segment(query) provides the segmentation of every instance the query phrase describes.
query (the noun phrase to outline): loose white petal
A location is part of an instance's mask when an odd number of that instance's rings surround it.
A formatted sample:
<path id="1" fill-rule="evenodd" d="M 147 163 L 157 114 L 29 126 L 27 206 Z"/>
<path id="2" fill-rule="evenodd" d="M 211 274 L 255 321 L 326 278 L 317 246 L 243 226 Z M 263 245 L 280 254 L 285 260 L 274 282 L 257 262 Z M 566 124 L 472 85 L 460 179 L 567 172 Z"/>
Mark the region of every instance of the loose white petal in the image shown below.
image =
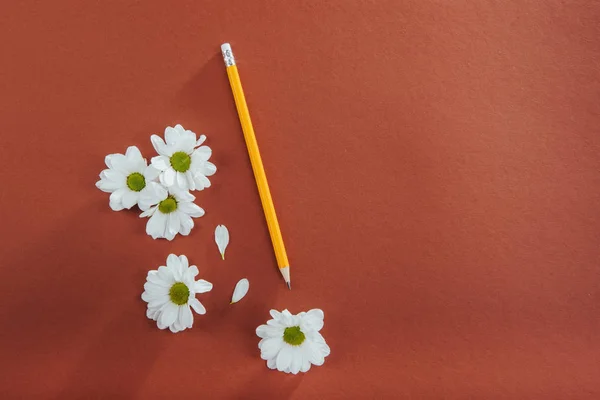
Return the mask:
<path id="1" fill-rule="evenodd" d="M 244 278 L 243 278 L 236 284 L 232 297 L 230 305 L 231 304 L 236 303 L 242 299 L 247 293 L 249 289 L 249 283 L 248 279 Z"/>
<path id="2" fill-rule="evenodd" d="M 225 251 L 229 243 L 229 232 L 226 226 L 222 225 L 218 225 L 215 230 L 215 241 L 217 245 L 223 261 L 225 257 Z"/>

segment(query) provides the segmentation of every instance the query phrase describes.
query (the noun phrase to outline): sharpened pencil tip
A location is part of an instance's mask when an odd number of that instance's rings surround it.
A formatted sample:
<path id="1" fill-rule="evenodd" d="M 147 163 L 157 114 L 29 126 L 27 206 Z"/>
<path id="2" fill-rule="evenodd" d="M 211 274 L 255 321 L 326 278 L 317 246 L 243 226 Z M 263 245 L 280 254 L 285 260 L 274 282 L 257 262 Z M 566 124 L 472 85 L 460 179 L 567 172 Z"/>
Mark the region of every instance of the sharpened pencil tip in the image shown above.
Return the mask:
<path id="1" fill-rule="evenodd" d="M 289 282 L 286 282 L 289 290 L 291 290 L 291 282 L 287 281 Z"/>

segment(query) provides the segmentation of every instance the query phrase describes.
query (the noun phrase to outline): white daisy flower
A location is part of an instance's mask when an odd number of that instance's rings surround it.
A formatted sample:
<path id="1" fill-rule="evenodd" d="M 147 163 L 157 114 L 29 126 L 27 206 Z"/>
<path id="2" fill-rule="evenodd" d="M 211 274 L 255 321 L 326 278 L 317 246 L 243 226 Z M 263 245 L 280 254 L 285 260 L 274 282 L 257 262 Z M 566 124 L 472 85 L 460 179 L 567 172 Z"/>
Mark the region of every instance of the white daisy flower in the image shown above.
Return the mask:
<path id="1" fill-rule="evenodd" d="M 167 127 L 164 134 L 166 142 L 156 134 L 151 136 L 152 143 L 159 156 L 153 157 L 150 163 L 160 171 L 160 182 L 167 187 L 176 187 L 181 190 L 202 190 L 212 185 L 207 177 L 213 175 L 216 171 L 216 166 L 209 161 L 212 151 L 210 147 L 200 145 L 206 140 L 206 136 L 202 135 L 196 141 L 196 134 L 190 130 L 186 130 L 179 124 L 174 127 Z"/>
<path id="2" fill-rule="evenodd" d="M 202 279 L 196 281 L 195 277 L 200 273 L 195 265 L 189 266 L 187 257 L 183 255 L 178 257 L 171 253 L 167 259 L 167 266 L 161 266 L 156 270 L 149 271 L 141 298 L 148 303 L 147 312 L 147 317 L 157 322 L 158 329 L 164 329 L 168 328 L 175 333 L 193 327 L 193 317 L 190 307 L 197 313 L 201 315 L 206 314 L 206 309 L 195 296 L 196 294 L 208 292 L 214 287 L 210 282 Z"/>
<path id="3" fill-rule="evenodd" d="M 205 212 L 202 208 L 193 203 L 195 197 L 186 191 L 179 191 L 172 189 L 168 189 L 155 182 L 150 182 L 146 191 L 140 199 L 139 204 L 140 209 L 144 211 L 139 218 L 150 217 L 146 227 L 146 231 L 153 239 L 162 238 L 173 240 L 178 233 L 185 236 L 188 236 L 194 226 L 194 222 L 192 218 L 197 218 L 203 216 Z"/>
<path id="4" fill-rule="evenodd" d="M 117 153 L 105 156 L 105 163 L 108 169 L 103 170 L 100 174 L 100 180 L 96 183 L 96 187 L 105 192 L 110 193 L 109 206 L 115 211 L 119 211 L 123 209 L 129 209 L 138 203 L 140 197 L 147 189 L 148 183 L 156 179 L 160 172 L 151 166 L 147 166 L 147 163 L 136 146 L 129 146 L 125 155 Z"/>
<path id="5" fill-rule="evenodd" d="M 324 314 L 322 310 L 316 308 L 293 316 L 287 309 L 280 312 L 271 309 L 270 313 L 273 318 L 257 328 L 255 333 L 262 339 L 258 346 L 261 351 L 261 358 L 267 361 L 267 366 L 271 369 L 276 369 L 283 372 L 295 374 L 308 371 L 312 365 L 321 366 L 324 362 L 324 358 L 330 354 L 330 349 L 320 332 L 324 324 Z"/>

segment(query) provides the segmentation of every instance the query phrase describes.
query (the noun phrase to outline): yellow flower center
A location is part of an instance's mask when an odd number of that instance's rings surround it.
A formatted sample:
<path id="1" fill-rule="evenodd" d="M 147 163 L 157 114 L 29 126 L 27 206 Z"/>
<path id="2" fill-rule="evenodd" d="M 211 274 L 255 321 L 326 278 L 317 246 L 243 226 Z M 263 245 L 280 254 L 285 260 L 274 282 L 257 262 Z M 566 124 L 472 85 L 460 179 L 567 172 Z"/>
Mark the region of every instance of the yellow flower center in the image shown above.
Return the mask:
<path id="1" fill-rule="evenodd" d="M 170 163 L 174 170 L 182 173 L 186 172 L 189 168 L 191 163 L 191 159 L 189 155 L 183 151 L 179 151 L 174 153 L 170 158 Z"/>
<path id="2" fill-rule="evenodd" d="M 287 343 L 293 346 L 297 346 L 302 344 L 305 340 L 305 334 L 301 331 L 299 326 L 292 326 L 294 327 L 289 327 L 284 330 L 283 340 Z"/>
<path id="3" fill-rule="evenodd" d="M 182 305 L 186 304 L 189 298 L 190 293 L 189 289 L 185 284 L 181 282 L 177 282 L 170 288 L 169 295 L 172 302 L 177 305 Z"/>
<path id="4" fill-rule="evenodd" d="M 145 188 L 146 184 L 144 176 L 141 173 L 135 172 L 129 175 L 128 176 L 126 182 L 129 189 L 133 191 L 138 192 Z"/>
<path id="5" fill-rule="evenodd" d="M 169 196 L 158 204 L 159 211 L 164 214 L 168 214 L 174 212 L 177 208 L 177 202 L 173 196 Z"/>

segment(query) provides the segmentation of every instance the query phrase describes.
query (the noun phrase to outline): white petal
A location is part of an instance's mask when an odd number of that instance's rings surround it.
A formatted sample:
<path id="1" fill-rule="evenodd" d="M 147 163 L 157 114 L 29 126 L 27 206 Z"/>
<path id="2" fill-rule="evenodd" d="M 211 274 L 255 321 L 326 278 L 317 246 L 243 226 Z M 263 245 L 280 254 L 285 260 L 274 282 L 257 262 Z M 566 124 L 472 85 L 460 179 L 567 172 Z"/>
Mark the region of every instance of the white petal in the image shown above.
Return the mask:
<path id="1" fill-rule="evenodd" d="M 154 166 L 150 165 L 145 169 L 143 174 L 146 181 L 146 182 L 150 182 L 155 180 L 159 177 L 160 171 L 156 168 Z"/>
<path id="2" fill-rule="evenodd" d="M 160 238 L 164 237 L 164 233 L 166 222 L 166 215 L 159 212 L 155 212 L 150 218 L 147 223 L 146 228 L 146 233 L 154 239 Z"/>
<path id="3" fill-rule="evenodd" d="M 184 270 L 183 266 L 179 257 L 178 257 L 174 254 L 170 254 L 167 259 L 167 268 L 169 268 L 172 272 L 175 281 L 181 282 L 183 278 Z"/>
<path id="4" fill-rule="evenodd" d="M 146 314 L 147 318 L 149 319 L 156 320 L 158 316 L 158 309 L 156 308 L 148 308 Z"/>
<path id="5" fill-rule="evenodd" d="M 126 175 L 123 173 L 116 170 L 108 169 L 104 170 L 100 173 L 100 178 L 103 180 L 107 180 L 112 182 L 119 183 L 124 187 L 126 184 Z"/>
<path id="6" fill-rule="evenodd" d="M 126 151 L 125 155 L 130 161 L 134 162 L 138 162 L 140 159 L 143 160 L 143 157 L 139 149 L 135 146 L 129 146 Z"/>
<path id="7" fill-rule="evenodd" d="M 156 205 L 155 207 L 152 207 L 141 213 L 139 217 L 142 218 L 148 217 L 153 215 L 157 209 Z M 142 207 L 139 208 L 143 209 Z"/>
<path id="8" fill-rule="evenodd" d="M 274 358 L 272 358 L 267 360 L 267 364 L 268 368 L 272 369 L 276 369 L 276 359 Z"/>
<path id="9" fill-rule="evenodd" d="M 229 232 L 226 226 L 222 225 L 217 225 L 215 232 L 215 241 L 217 245 L 223 261 L 225 257 L 225 252 L 227 247 L 229 243 Z"/>
<path id="10" fill-rule="evenodd" d="M 320 309 L 312 309 L 302 316 L 301 323 L 301 328 L 305 331 L 313 330 L 315 331 L 319 331 L 323 328 L 324 322 L 324 312 Z"/>
<path id="11" fill-rule="evenodd" d="M 166 215 L 166 222 L 165 227 L 164 236 L 168 241 L 172 241 L 178 233 L 175 231 L 171 230 L 170 226 L 172 225 L 173 215 L 175 213 L 171 213 Z"/>
<path id="12" fill-rule="evenodd" d="M 193 324 L 193 316 L 190 307 L 186 305 L 182 305 L 184 306 L 180 306 L 179 314 L 179 318 L 180 322 L 183 326 L 187 328 L 191 328 Z"/>
<path id="13" fill-rule="evenodd" d="M 169 326 L 173 324 L 177 318 L 178 314 L 178 308 L 175 304 L 171 303 L 169 303 L 164 309 L 159 319 L 160 323 L 165 326 Z"/>
<path id="14" fill-rule="evenodd" d="M 194 284 L 195 284 L 194 279 L 199 273 L 197 266 L 193 265 L 188 268 L 187 269 L 185 273 L 188 279 L 189 278 L 191 280 L 190 285 L 193 290 Z M 186 278 L 185 276 L 184 279 Z"/>
<path id="15" fill-rule="evenodd" d="M 121 154 L 113 154 L 113 157 L 111 159 L 112 169 L 122 173 L 126 176 L 133 172 L 132 165 L 128 160 L 125 155 Z"/>
<path id="16" fill-rule="evenodd" d="M 152 135 L 151 137 L 151 141 L 154 148 L 159 155 L 169 156 L 172 154 L 168 154 L 167 146 L 166 145 L 164 141 L 160 136 L 156 135 Z"/>
<path id="17" fill-rule="evenodd" d="M 201 161 L 205 161 L 209 160 L 212 154 L 212 150 L 210 147 L 206 146 L 202 146 L 198 148 L 192 153 L 192 158 L 196 158 L 196 162 Z"/>
<path id="18" fill-rule="evenodd" d="M 105 192 L 111 193 L 112 192 L 117 189 L 122 188 L 125 186 L 125 182 L 115 182 L 107 179 L 103 179 L 101 178 L 100 180 L 96 182 L 96 187 Z"/>
<path id="19" fill-rule="evenodd" d="M 105 165 L 110 169 L 112 168 L 112 164 L 111 160 L 113 156 L 113 154 L 108 154 L 110 155 L 105 156 Z"/>
<path id="20" fill-rule="evenodd" d="M 309 342 L 307 342 L 305 346 L 304 346 L 308 355 L 308 360 L 313 364 L 319 366 L 323 364 L 324 362 L 324 356 L 321 352 L 319 348 L 313 343 Z"/>
<path id="21" fill-rule="evenodd" d="M 172 167 L 168 167 L 160 177 L 161 183 L 162 183 L 167 186 L 172 186 L 175 184 L 176 180 L 177 173 L 176 172 Z"/>
<path id="22" fill-rule="evenodd" d="M 282 311 L 280 317 L 280 321 L 287 326 L 293 326 L 293 317 L 291 313 L 286 309 Z"/>
<path id="23" fill-rule="evenodd" d="M 176 146 L 175 147 L 175 151 L 183 151 L 187 153 L 187 154 L 191 154 L 196 146 L 196 137 L 195 133 L 189 130 L 184 130 L 182 129 Z"/>
<path id="24" fill-rule="evenodd" d="M 276 357 L 284 345 L 284 343 L 281 337 L 263 339 L 260 344 L 261 356 L 262 359 L 265 360 L 271 359 Z"/>
<path id="25" fill-rule="evenodd" d="M 307 346 L 302 346 L 301 348 L 302 364 L 301 368 L 301 372 L 306 372 L 311 369 L 311 364 L 309 360 L 309 356 L 307 348 Z"/>
<path id="26" fill-rule="evenodd" d="M 164 134 L 166 142 L 167 145 L 171 146 L 175 145 L 177 141 L 180 137 L 180 130 L 176 129 L 172 127 L 167 127 Z"/>
<path id="27" fill-rule="evenodd" d="M 161 201 L 167 198 L 168 192 L 166 188 L 160 184 L 156 182 L 148 182 L 147 185 L 140 193 L 139 205 L 142 210 L 146 209 L 149 207 L 157 204 Z"/>
<path id="28" fill-rule="evenodd" d="M 192 218 L 188 215 L 184 213 L 179 213 L 180 222 L 181 226 L 180 233 L 184 236 L 188 236 L 194 226 L 194 223 Z"/>
<path id="29" fill-rule="evenodd" d="M 184 173 L 186 181 L 187 181 L 188 189 L 189 191 L 193 191 L 196 190 L 196 184 L 194 180 L 193 176 L 190 170 L 189 170 Z"/>
<path id="30" fill-rule="evenodd" d="M 188 180 L 187 179 L 185 173 L 177 172 L 176 175 L 175 183 L 178 188 L 185 191 L 189 190 Z"/>
<path id="31" fill-rule="evenodd" d="M 180 271 L 181 263 L 181 259 L 174 254 L 172 253 L 170 254 L 169 254 L 166 261 L 167 267 L 167 268 L 171 268 L 174 271 Z"/>
<path id="32" fill-rule="evenodd" d="M 200 315 L 202 315 L 206 314 L 206 310 L 202 303 L 195 298 L 190 302 L 190 306 L 194 309 L 194 311 Z"/>
<path id="33" fill-rule="evenodd" d="M 231 303 L 231 304 L 236 303 L 242 299 L 247 293 L 249 289 L 249 283 L 248 279 L 244 278 L 243 277 L 236 285 L 232 296 Z"/>
<path id="34" fill-rule="evenodd" d="M 171 301 L 168 295 L 160 295 L 152 296 L 146 295 L 146 298 L 143 298 L 143 300 L 148 302 L 148 306 L 152 308 L 162 307 L 163 306 L 167 303 Z"/>
<path id="35" fill-rule="evenodd" d="M 156 169 L 160 171 L 164 171 L 172 166 L 170 164 L 170 159 L 166 156 L 161 155 L 159 156 L 153 157 L 151 160 L 151 165 Z"/>
<path id="36" fill-rule="evenodd" d="M 195 218 L 202 217 L 205 213 L 203 209 L 194 203 L 179 203 L 178 205 L 178 209 L 183 212 Z"/>
<path id="37" fill-rule="evenodd" d="M 162 266 L 158 268 L 157 273 L 160 279 L 164 281 L 169 284 L 169 288 L 175 281 L 173 270 L 165 266 Z"/>
<path id="38" fill-rule="evenodd" d="M 179 190 L 175 188 L 171 188 L 170 191 L 171 193 L 179 203 L 189 203 L 194 201 L 195 200 L 195 196 L 190 193 L 189 191 L 185 191 Z"/>
<path id="39" fill-rule="evenodd" d="M 204 135 L 200 135 L 200 136 L 196 143 L 196 146 L 200 146 L 206 139 L 206 136 Z"/>
<path id="40" fill-rule="evenodd" d="M 175 235 L 179 233 L 180 225 L 179 214 L 181 213 L 174 212 L 169 214 L 168 219 L 168 225 L 167 229 L 169 234 L 168 237 L 175 237 Z"/>
<path id="41" fill-rule="evenodd" d="M 267 338 L 278 337 L 282 337 L 284 331 L 283 327 L 276 327 L 269 325 L 260 325 L 256 330 L 256 332 L 257 336 L 264 339 Z"/>
<path id="42" fill-rule="evenodd" d="M 139 198 L 139 193 L 131 191 L 132 190 L 126 190 L 124 194 L 123 193 L 122 201 L 123 207 L 129 209 L 134 206 L 137 202 Z"/>
<path id="43" fill-rule="evenodd" d="M 197 173 L 193 176 L 196 189 L 197 190 L 202 190 L 211 186 L 211 182 L 210 181 L 207 177 L 200 173 Z"/>
<path id="44" fill-rule="evenodd" d="M 283 346 L 281 350 L 279 352 L 277 356 L 276 362 L 277 364 L 277 369 L 280 371 L 284 371 L 290 367 L 292 360 L 292 351 L 291 346 Z"/>
<path id="45" fill-rule="evenodd" d="M 194 289 L 193 289 L 195 293 L 203 293 L 211 291 L 213 287 L 212 283 L 202 279 L 199 280 L 194 283 Z"/>
<path id="46" fill-rule="evenodd" d="M 294 346 L 291 348 L 292 356 L 292 360 L 290 366 L 290 371 L 292 374 L 296 374 L 301 370 L 303 359 L 302 350 L 298 346 Z"/>
<path id="47" fill-rule="evenodd" d="M 123 198 L 126 193 L 130 190 L 123 188 L 117 190 L 112 193 L 111 194 L 109 198 L 109 204 L 111 208 L 115 211 L 119 211 L 126 207 L 123 206 Z"/>
<path id="48" fill-rule="evenodd" d="M 186 255 L 180 255 L 179 258 L 181 264 L 184 269 L 184 270 L 189 268 L 189 261 Z"/>
<path id="49" fill-rule="evenodd" d="M 171 283 L 161 278 L 157 271 L 149 271 L 149 273 L 147 277 L 147 282 L 153 283 L 153 284 L 166 289 L 164 293 L 168 293 L 168 289 L 170 289 L 171 285 Z"/>
<path id="50" fill-rule="evenodd" d="M 203 163 L 205 164 L 198 170 L 206 176 L 211 176 L 215 174 L 217 170 L 217 167 L 212 163 L 207 161 L 207 162 Z"/>

